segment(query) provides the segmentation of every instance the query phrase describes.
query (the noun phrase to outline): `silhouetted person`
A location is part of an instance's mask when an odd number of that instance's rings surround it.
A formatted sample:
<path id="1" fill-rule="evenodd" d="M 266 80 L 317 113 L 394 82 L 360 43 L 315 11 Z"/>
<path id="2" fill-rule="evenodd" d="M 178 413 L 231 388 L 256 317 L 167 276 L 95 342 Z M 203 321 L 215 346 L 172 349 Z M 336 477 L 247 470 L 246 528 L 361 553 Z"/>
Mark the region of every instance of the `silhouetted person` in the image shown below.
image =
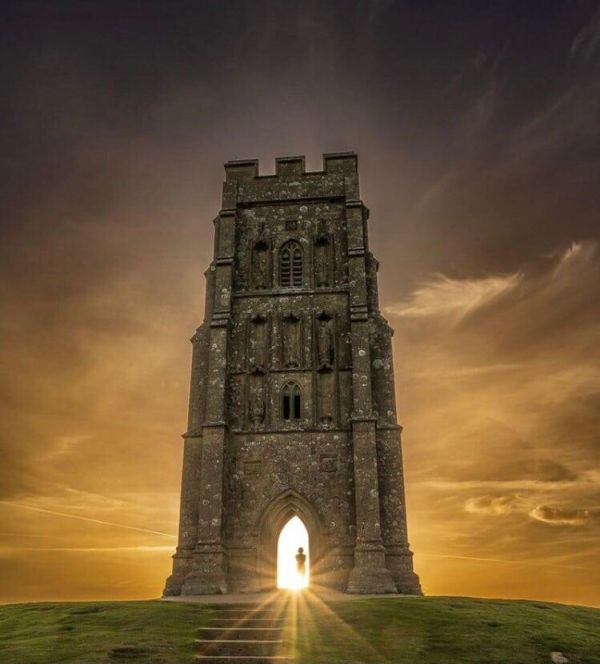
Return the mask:
<path id="1" fill-rule="evenodd" d="M 305 572 L 306 556 L 302 547 L 299 547 L 296 556 L 295 556 L 298 574 L 305 577 Z"/>

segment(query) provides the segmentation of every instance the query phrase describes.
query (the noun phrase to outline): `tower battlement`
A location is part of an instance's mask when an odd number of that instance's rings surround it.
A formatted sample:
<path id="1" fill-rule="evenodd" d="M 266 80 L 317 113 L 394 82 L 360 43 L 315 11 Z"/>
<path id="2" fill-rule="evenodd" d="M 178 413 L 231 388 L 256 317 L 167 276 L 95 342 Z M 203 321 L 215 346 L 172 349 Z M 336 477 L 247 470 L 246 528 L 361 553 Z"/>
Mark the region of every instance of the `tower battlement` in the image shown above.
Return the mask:
<path id="1" fill-rule="evenodd" d="M 322 154 L 323 166 L 322 171 L 306 171 L 305 156 L 292 156 L 276 157 L 275 162 L 275 174 L 261 175 L 259 171 L 259 159 L 231 160 L 224 164 L 226 177 L 225 182 L 238 181 L 250 181 L 258 179 L 295 178 L 302 176 L 325 176 L 335 174 L 351 175 L 358 172 L 358 155 L 353 152 L 341 152 L 337 153 L 326 153 Z"/>
<path id="2" fill-rule="evenodd" d="M 297 200 L 342 198 L 355 202 L 359 200 L 358 165 L 357 153 L 351 152 L 323 154 L 323 169 L 319 171 L 306 171 L 304 156 L 277 157 L 275 161 L 275 174 L 259 175 L 259 161 L 255 159 L 229 161 L 225 163 L 225 180 L 223 184 L 223 209 L 232 209 L 239 205 L 264 203 L 273 204 Z"/>

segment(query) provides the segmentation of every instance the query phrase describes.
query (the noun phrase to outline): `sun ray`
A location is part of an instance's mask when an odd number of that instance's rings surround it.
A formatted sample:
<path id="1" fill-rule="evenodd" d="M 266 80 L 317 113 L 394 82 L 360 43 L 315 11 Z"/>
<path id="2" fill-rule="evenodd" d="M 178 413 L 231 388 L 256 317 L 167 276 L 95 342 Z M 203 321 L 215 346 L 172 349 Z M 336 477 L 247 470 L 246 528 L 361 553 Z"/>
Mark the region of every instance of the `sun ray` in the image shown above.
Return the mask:
<path id="1" fill-rule="evenodd" d="M 308 645 L 308 638 L 310 634 L 318 634 L 324 627 L 324 617 L 334 623 L 334 628 L 330 634 L 335 633 L 337 639 L 344 641 L 347 645 L 360 650 L 367 656 L 379 662 L 387 661 L 385 657 L 370 643 L 366 641 L 356 629 L 345 621 L 332 607 L 321 598 L 319 594 L 326 596 L 332 590 L 312 585 L 311 588 L 295 594 L 294 600 L 295 608 L 295 625 L 290 627 L 290 632 L 292 642 L 291 646 L 295 653 L 298 649 L 298 642 L 301 637 L 304 643 Z"/>

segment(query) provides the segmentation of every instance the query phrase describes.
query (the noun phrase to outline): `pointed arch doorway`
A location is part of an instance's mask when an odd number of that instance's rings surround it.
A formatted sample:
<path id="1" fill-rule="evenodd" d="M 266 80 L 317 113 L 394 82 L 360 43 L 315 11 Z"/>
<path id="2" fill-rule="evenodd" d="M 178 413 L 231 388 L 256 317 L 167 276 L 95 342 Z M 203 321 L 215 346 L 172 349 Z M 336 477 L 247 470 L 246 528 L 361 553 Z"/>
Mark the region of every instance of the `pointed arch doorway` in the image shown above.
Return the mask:
<path id="1" fill-rule="evenodd" d="M 271 590 L 279 587 L 279 551 L 286 557 L 282 571 L 286 569 L 290 572 L 296 569 L 296 555 L 298 547 L 302 546 L 305 550 L 307 580 L 313 584 L 319 572 L 319 563 L 327 549 L 327 536 L 317 512 L 305 497 L 292 490 L 288 490 L 274 499 L 265 509 L 258 524 L 259 538 L 258 557 L 259 587 L 264 590 Z M 298 583 L 297 579 L 292 579 L 292 583 Z M 301 542 L 307 543 L 306 548 Z M 295 544 L 295 550 L 291 549 Z"/>
<path id="2" fill-rule="evenodd" d="M 283 527 L 279 535 L 277 549 L 277 585 L 278 589 L 298 590 L 308 586 L 310 579 L 310 557 L 309 534 L 302 520 L 297 516 L 293 516 Z M 299 554 L 305 558 L 300 565 L 298 558 Z"/>

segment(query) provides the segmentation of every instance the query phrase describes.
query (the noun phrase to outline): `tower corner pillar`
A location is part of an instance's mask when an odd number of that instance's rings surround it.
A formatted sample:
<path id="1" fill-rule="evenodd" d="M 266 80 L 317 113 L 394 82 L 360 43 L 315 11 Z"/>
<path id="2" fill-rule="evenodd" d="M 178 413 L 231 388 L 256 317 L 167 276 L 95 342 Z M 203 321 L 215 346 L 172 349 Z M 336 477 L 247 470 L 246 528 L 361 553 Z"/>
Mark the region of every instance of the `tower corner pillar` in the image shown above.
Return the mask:
<path id="1" fill-rule="evenodd" d="M 227 551 L 223 543 L 222 534 L 223 504 L 223 470 L 226 427 L 221 423 L 206 423 L 203 429 L 201 474 L 200 483 L 200 498 L 198 506 L 198 538 L 192 556 L 191 569 L 184 581 L 181 590 L 181 595 L 219 594 L 228 592 L 226 576 L 227 564 Z"/>
<path id="2" fill-rule="evenodd" d="M 376 447 L 376 424 L 374 418 L 354 418 L 352 424 L 356 522 L 356 540 L 354 552 L 354 566 L 349 575 L 347 591 L 352 593 L 371 594 L 396 593 L 397 589 L 392 574 L 386 565 L 386 557 L 381 534 L 381 518 Z"/>

